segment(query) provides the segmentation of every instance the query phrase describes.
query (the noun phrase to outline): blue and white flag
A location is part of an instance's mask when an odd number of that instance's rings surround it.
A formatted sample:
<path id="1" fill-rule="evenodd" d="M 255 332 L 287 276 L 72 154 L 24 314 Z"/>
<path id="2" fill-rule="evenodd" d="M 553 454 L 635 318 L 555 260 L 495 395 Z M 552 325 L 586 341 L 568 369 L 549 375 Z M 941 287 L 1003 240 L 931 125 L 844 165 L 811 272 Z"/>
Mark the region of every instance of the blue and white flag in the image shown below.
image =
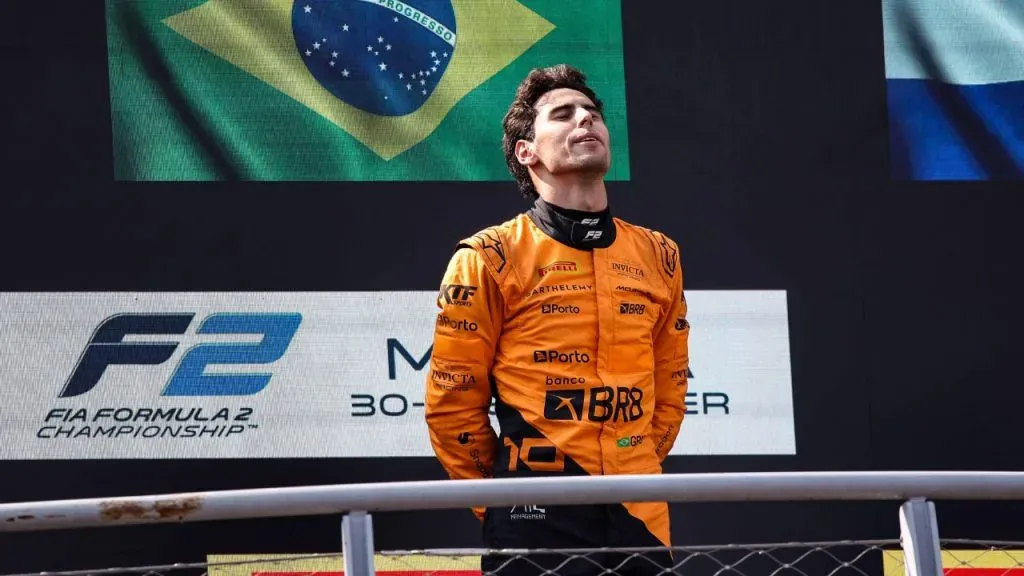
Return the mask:
<path id="1" fill-rule="evenodd" d="M 908 180 L 1024 180 L 1024 0 L 883 0 L 883 14 L 892 178 Z"/>

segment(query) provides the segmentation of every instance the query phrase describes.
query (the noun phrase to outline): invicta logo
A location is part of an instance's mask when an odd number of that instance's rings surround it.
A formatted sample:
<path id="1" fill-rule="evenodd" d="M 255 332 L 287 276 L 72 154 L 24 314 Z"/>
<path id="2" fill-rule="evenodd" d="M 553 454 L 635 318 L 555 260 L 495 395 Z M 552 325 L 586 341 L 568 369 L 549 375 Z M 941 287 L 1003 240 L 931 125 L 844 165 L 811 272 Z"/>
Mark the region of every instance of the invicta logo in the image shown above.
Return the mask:
<path id="1" fill-rule="evenodd" d="M 538 269 L 537 268 L 538 276 L 542 278 L 547 275 L 553 272 L 562 271 L 574 272 L 578 270 L 577 264 L 572 261 L 557 261 Z"/>
<path id="2" fill-rule="evenodd" d="M 645 275 L 643 269 L 637 266 L 627 263 L 612 262 L 612 271 L 619 275 L 639 280 L 643 279 Z"/>

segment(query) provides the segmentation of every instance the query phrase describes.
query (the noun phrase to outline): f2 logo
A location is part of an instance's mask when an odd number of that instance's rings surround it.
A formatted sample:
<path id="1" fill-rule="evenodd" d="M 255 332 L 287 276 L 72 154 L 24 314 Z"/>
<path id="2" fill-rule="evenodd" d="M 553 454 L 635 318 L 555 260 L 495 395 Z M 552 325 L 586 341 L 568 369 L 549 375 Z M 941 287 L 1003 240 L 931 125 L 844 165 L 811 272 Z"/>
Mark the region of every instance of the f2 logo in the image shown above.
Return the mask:
<path id="1" fill-rule="evenodd" d="M 205 374 L 208 365 L 243 364 L 270 364 L 282 358 L 301 323 L 301 315 L 296 313 L 277 314 L 216 313 L 205 318 L 195 333 L 213 335 L 236 334 L 263 334 L 262 340 L 257 343 L 200 344 L 188 349 L 161 394 L 165 396 L 239 396 L 256 394 L 268 385 L 272 375 L 268 373 Z M 158 365 L 167 361 L 178 348 L 179 342 L 125 342 L 127 335 L 160 335 L 179 336 L 185 334 L 195 315 L 191 313 L 177 314 L 118 314 L 107 319 L 97 328 L 60 393 L 61 398 L 72 397 L 87 393 L 97 385 L 109 365 Z"/>

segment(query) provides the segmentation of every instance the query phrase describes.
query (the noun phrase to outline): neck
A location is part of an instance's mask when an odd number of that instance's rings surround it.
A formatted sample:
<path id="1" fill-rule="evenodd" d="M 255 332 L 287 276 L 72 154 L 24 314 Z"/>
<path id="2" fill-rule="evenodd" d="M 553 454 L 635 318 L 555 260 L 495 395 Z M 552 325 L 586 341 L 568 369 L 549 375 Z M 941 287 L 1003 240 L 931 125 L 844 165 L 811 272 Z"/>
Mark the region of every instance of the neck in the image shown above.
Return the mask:
<path id="1" fill-rule="evenodd" d="M 540 197 L 550 204 L 567 209 L 591 212 L 600 212 L 608 207 L 607 193 L 603 178 L 588 178 L 584 177 L 562 178 L 554 179 L 549 176 L 550 180 L 535 179 L 535 186 Z"/>

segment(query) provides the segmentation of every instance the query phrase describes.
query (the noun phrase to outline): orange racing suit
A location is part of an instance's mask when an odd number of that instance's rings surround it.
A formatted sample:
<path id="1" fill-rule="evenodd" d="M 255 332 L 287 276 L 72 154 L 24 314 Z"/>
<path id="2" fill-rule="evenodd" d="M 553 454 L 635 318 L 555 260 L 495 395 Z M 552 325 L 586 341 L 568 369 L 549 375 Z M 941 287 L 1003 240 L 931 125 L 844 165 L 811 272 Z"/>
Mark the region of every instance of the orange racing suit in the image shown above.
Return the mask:
<path id="1" fill-rule="evenodd" d="M 608 211 L 595 214 L 558 209 L 540 199 L 530 211 L 461 241 L 445 272 L 437 301 L 438 308 L 425 397 L 426 418 L 433 447 L 443 467 L 453 479 L 542 475 L 658 474 L 684 420 L 684 398 L 687 390 L 689 325 L 677 244 L 663 234 L 613 218 Z M 473 510 L 484 522 L 485 539 L 491 548 L 625 545 L 670 546 L 669 514 L 666 503 L 630 503 L 608 507 L 539 507 L 527 502 L 514 509 Z M 500 436 L 496 436 L 489 413 L 492 397 Z M 554 531 L 539 530 L 542 524 L 551 524 Z"/>

